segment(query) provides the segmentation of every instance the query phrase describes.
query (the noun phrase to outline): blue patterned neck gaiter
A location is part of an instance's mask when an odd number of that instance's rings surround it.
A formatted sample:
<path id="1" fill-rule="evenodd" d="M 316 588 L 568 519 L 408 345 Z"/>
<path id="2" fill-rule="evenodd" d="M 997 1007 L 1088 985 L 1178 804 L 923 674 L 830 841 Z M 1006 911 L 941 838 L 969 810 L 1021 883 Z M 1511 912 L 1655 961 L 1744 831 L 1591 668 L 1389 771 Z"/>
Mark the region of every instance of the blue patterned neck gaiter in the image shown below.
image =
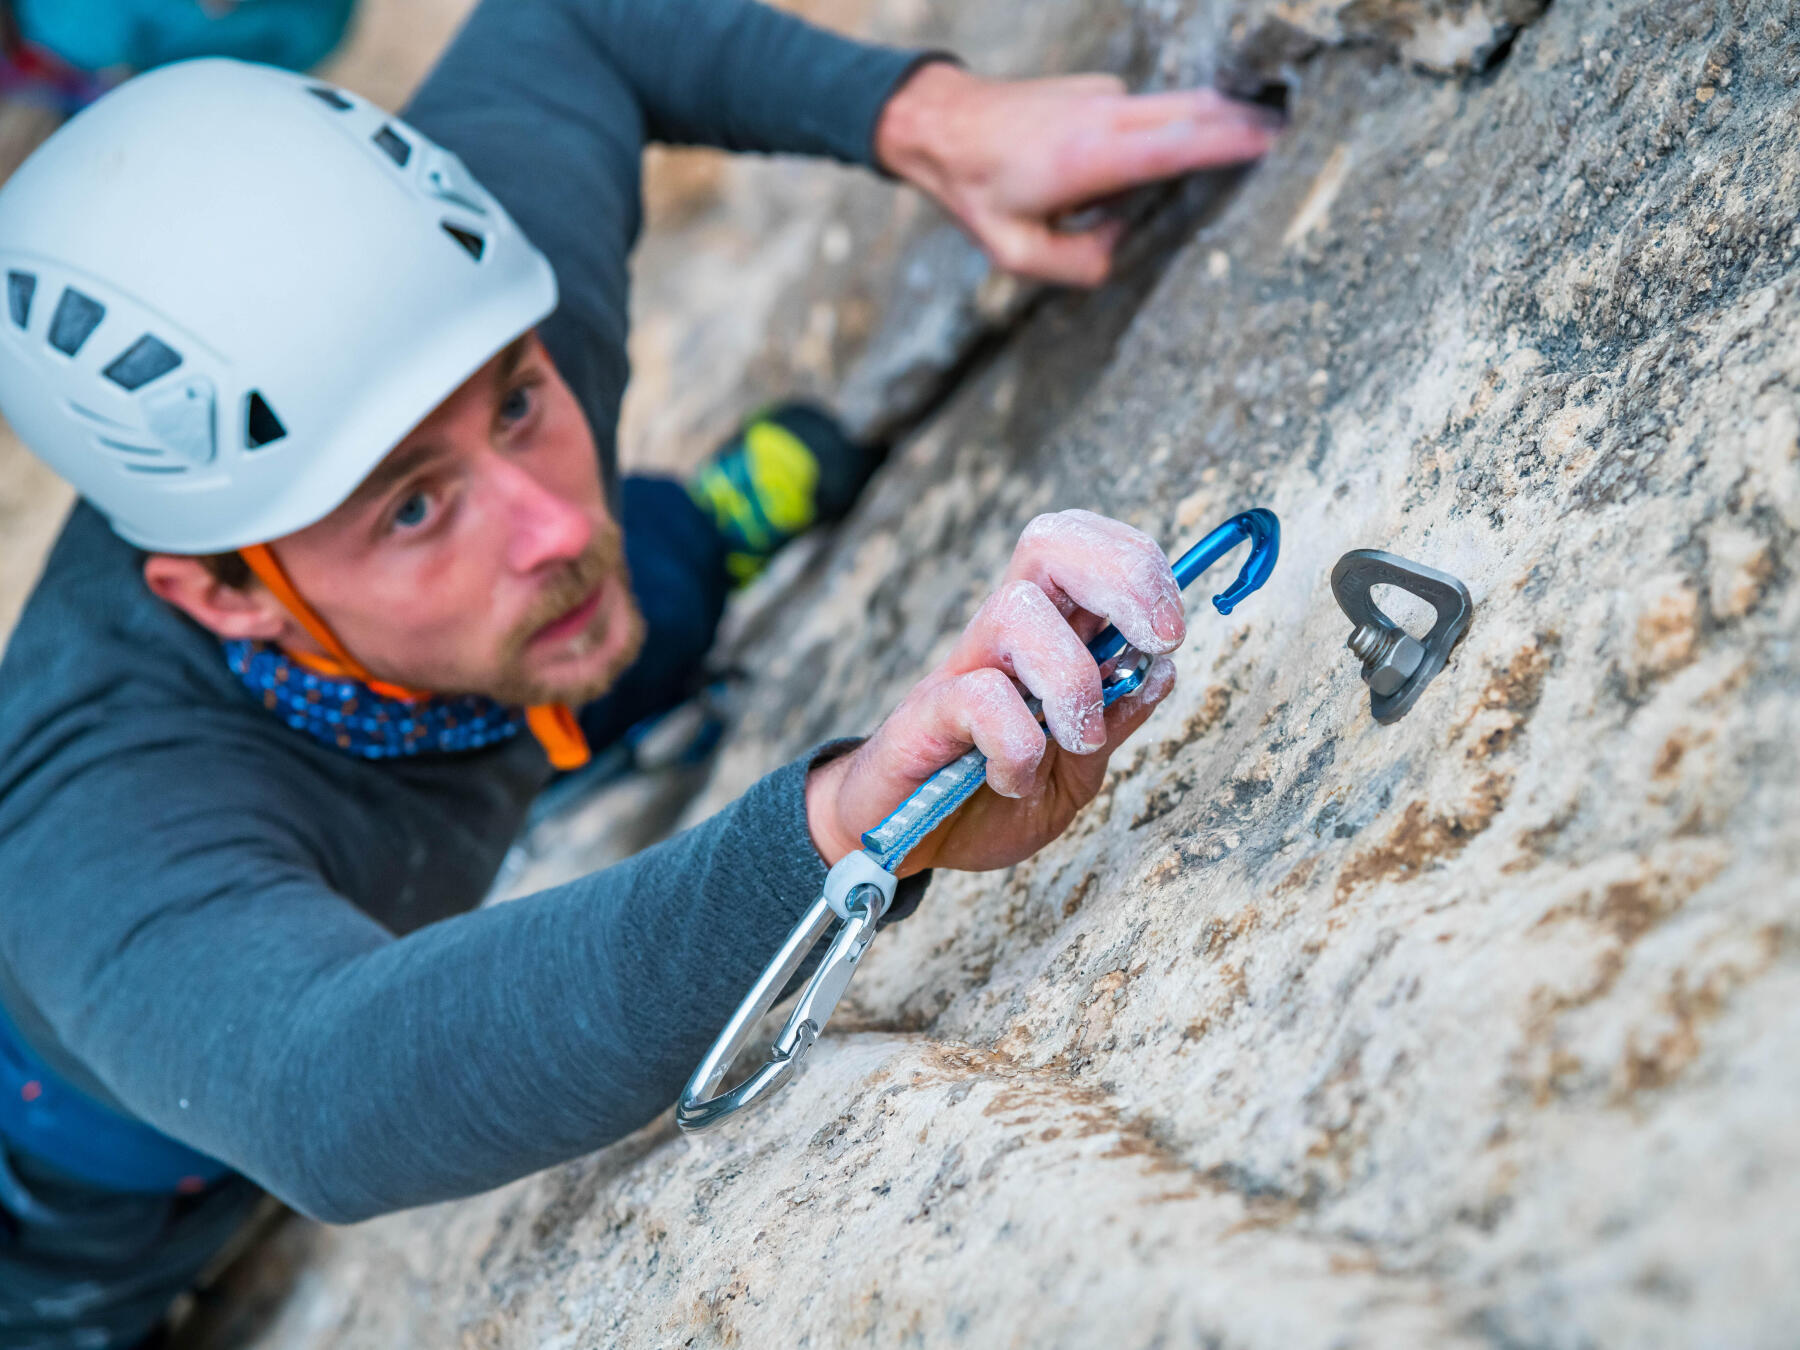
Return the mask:
<path id="1" fill-rule="evenodd" d="M 223 645 L 228 665 L 254 696 L 290 727 L 332 747 L 370 760 L 475 750 L 510 739 L 527 727 L 525 711 L 481 696 L 431 697 L 413 703 L 377 694 L 357 680 L 314 673 L 269 643 L 230 640 Z"/>

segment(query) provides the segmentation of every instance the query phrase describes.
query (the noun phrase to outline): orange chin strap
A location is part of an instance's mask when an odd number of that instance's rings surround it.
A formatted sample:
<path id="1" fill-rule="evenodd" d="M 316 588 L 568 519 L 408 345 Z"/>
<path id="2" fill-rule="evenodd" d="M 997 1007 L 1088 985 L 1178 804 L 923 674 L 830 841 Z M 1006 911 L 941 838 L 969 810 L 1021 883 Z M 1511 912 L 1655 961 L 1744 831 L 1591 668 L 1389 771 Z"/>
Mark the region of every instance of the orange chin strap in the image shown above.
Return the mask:
<path id="1" fill-rule="evenodd" d="M 270 548 L 264 544 L 240 548 L 239 553 L 254 574 L 296 621 L 329 654 L 330 662 L 300 654 L 294 658 L 317 671 L 361 681 L 377 694 L 414 703 L 428 696 L 425 692 L 377 680 L 351 655 L 324 621 L 299 594 Z"/>
<path id="2" fill-rule="evenodd" d="M 249 568 L 301 627 L 328 653 L 327 657 L 291 652 L 292 659 L 319 672 L 360 681 L 377 694 L 413 703 L 431 696 L 426 692 L 374 679 L 301 596 L 268 545 L 250 545 L 237 550 Z M 592 755 L 572 711 L 562 703 L 530 706 L 525 710 L 527 725 L 544 750 L 553 768 L 566 771 L 584 767 Z"/>

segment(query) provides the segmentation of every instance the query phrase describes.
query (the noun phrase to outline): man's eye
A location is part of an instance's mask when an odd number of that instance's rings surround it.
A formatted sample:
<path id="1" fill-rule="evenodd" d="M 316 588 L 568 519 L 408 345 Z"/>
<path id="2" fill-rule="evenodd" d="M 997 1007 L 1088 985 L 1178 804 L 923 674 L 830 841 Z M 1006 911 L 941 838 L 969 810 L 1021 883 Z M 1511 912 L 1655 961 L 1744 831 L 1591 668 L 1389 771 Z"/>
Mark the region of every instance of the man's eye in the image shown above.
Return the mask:
<path id="1" fill-rule="evenodd" d="M 529 412 L 532 405 L 530 388 L 520 387 L 510 391 L 504 398 L 499 410 L 501 418 L 508 422 L 516 422 L 523 419 Z"/>
<path id="2" fill-rule="evenodd" d="M 393 517 L 394 526 L 401 528 L 413 528 L 423 523 L 430 514 L 430 498 L 422 492 L 412 494 L 400 504 Z"/>

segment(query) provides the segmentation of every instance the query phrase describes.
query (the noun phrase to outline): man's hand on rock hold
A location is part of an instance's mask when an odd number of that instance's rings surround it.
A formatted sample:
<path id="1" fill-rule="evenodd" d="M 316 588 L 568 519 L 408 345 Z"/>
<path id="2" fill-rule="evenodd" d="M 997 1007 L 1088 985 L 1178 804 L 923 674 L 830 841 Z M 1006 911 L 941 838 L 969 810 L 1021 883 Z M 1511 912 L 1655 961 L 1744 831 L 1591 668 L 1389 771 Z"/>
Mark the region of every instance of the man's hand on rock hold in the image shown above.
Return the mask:
<path id="1" fill-rule="evenodd" d="M 1281 123 L 1277 113 L 1204 89 L 1131 96 L 1115 75 L 1091 75 L 1020 81 L 988 81 L 944 62 L 920 67 L 890 99 L 877 126 L 875 152 L 884 168 L 924 190 L 955 216 L 1002 269 L 1065 284 L 1094 285 L 1105 280 L 1122 226 L 1115 220 L 1081 233 L 1060 232 L 1054 221 L 1073 210 L 1126 189 L 1197 170 L 1251 161 L 1268 149 Z"/>
<path id="2" fill-rule="evenodd" d="M 988 757 L 987 784 L 907 858 L 905 872 L 934 866 L 979 871 L 1018 863 L 1058 836 L 1099 789 L 1111 754 L 1174 687 L 1174 665 L 1166 656 L 1186 637 L 1182 598 L 1168 561 L 1153 540 L 1127 525 L 1086 511 L 1072 510 L 1033 519 L 1021 536 L 1000 588 L 984 603 L 946 660 L 910 692 L 879 730 L 854 753 L 816 768 L 807 781 L 808 822 L 815 845 L 829 864 L 858 847 L 861 833 L 877 824 L 933 773 L 975 745 Z M 1135 648 L 1156 656 L 1139 690 L 1102 709 L 1101 672 L 1084 645 L 1110 621 Z M 1027 692 L 1042 700 L 1049 736 L 1025 706 Z"/>

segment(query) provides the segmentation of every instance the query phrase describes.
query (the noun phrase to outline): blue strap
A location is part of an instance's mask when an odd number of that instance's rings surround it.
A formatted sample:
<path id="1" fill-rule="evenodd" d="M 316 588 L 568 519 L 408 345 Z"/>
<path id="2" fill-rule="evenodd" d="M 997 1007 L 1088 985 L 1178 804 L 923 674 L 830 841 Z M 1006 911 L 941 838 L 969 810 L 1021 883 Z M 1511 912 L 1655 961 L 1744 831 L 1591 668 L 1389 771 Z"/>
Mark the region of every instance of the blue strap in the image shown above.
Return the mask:
<path id="1" fill-rule="evenodd" d="M 196 1193 L 227 1175 L 230 1170 L 224 1163 L 195 1152 L 142 1122 L 109 1109 L 57 1077 L 29 1047 L 4 1011 L 0 1008 L 0 1139 L 13 1149 L 80 1181 L 118 1192 L 167 1195 Z"/>

